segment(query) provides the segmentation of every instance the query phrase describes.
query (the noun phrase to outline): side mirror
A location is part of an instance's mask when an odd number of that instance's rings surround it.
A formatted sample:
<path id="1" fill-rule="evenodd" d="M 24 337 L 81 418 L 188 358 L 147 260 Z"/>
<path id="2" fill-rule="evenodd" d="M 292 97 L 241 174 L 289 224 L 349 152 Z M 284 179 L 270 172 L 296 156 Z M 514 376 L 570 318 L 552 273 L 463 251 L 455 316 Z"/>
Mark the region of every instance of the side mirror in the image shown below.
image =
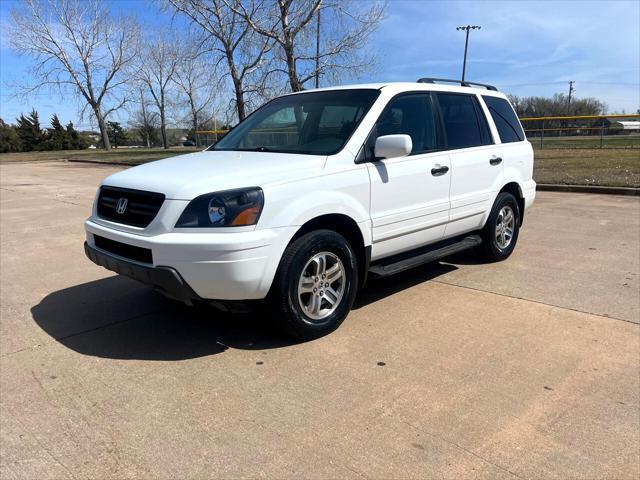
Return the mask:
<path id="1" fill-rule="evenodd" d="M 378 137 L 375 142 L 374 153 L 376 159 L 395 158 L 407 156 L 411 153 L 412 147 L 412 140 L 410 136 L 405 134 L 396 134 L 394 135 L 387 135 Z"/>

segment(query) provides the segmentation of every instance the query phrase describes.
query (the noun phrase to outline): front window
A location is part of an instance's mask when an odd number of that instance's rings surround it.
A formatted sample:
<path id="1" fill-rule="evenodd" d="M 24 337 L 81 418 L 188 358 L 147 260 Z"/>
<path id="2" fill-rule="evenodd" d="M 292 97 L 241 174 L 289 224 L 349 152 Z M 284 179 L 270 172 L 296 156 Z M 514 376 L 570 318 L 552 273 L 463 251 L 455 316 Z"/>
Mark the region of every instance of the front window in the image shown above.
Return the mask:
<path id="1" fill-rule="evenodd" d="M 331 155 L 341 150 L 373 103 L 379 95 L 379 90 L 367 89 L 359 90 L 355 89 L 305 93 L 285 96 L 269 102 L 244 120 L 210 149 L 215 150 L 257 151 L 323 155 Z"/>

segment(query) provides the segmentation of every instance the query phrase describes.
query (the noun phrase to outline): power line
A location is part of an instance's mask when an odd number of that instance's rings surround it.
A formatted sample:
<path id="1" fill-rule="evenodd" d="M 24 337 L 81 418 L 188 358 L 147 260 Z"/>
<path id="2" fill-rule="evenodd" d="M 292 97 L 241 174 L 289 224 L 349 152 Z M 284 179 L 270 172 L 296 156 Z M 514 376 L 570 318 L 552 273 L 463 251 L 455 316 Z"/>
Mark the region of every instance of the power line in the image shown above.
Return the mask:
<path id="1" fill-rule="evenodd" d="M 560 81 L 540 82 L 521 83 L 513 84 L 504 84 L 500 87 L 511 87 L 532 86 L 536 86 L 557 85 L 564 84 L 567 82 L 564 80 Z M 582 84 L 593 85 L 607 85 L 630 86 L 637 86 L 639 83 L 629 82 L 618 82 L 596 81 L 587 81 L 579 80 L 578 82 Z"/>

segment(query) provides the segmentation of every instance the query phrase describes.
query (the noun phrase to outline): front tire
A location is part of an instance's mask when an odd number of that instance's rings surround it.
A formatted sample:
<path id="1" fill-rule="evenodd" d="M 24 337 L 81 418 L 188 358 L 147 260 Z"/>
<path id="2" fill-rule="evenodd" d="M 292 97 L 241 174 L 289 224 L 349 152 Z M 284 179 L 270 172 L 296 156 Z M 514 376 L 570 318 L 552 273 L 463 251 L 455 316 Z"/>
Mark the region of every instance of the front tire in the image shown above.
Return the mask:
<path id="1" fill-rule="evenodd" d="M 283 255 L 270 293 L 269 304 L 272 316 L 278 327 L 290 335 L 303 340 L 318 338 L 335 330 L 347 316 L 354 302 L 358 283 L 358 272 L 356 256 L 349 242 L 336 232 L 329 230 L 317 230 L 306 234 L 297 239 L 288 246 Z"/>
<path id="2" fill-rule="evenodd" d="M 511 193 L 505 192 L 501 192 L 497 197 L 485 226 L 482 231 L 481 235 L 483 241 L 480 247 L 482 256 L 489 261 L 495 262 L 504 260 L 510 256 L 516 245 L 519 233 L 521 214 L 517 200 Z"/>

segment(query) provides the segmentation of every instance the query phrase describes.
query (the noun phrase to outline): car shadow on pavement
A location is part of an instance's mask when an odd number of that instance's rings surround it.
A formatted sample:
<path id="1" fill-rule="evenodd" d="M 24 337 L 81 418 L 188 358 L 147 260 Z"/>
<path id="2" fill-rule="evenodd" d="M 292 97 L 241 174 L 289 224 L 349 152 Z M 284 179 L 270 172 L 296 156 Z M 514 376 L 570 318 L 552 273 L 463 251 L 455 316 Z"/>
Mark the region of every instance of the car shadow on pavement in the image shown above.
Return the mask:
<path id="1" fill-rule="evenodd" d="M 442 260 L 448 264 L 461 265 L 480 265 L 489 263 L 474 249 L 469 249 L 450 256 Z"/>
<path id="2" fill-rule="evenodd" d="M 230 314 L 203 307 L 193 308 L 169 299 L 141 284 L 122 276 L 114 276 L 70 287 L 51 293 L 31 309 L 34 320 L 45 332 L 65 346 L 81 354 L 107 358 L 169 361 L 189 359 L 221 353 L 229 348 L 255 350 L 278 348 L 292 345 L 300 342 L 282 334 L 272 327 L 265 316 L 259 312 L 246 314 Z"/>
<path id="3" fill-rule="evenodd" d="M 232 314 L 205 307 L 192 308 L 167 298 L 145 286 L 123 276 L 112 276 L 52 292 L 30 309 L 34 320 L 45 332 L 65 346 L 79 353 L 103 358 L 172 361 L 182 360 L 218 354 L 228 349 L 263 350 L 290 346 L 301 342 L 279 332 L 269 321 L 264 312 L 257 310 L 251 313 Z M 356 299 L 354 309 L 358 309 L 420 283 L 426 282 L 457 268 L 453 265 L 433 263 L 388 278 L 370 281 Z"/>
<path id="4" fill-rule="evenodd" d="M 403 272 L 390 277 L 380 278 L 374 278 L 370 277 L 365 287 L 356 298 L 353 309 L 358 309 L 402 291 L 422 283 L 427 282 L 447 273 L 457 269 L 457 267 L 448 263 L 432 262 Z"/>

